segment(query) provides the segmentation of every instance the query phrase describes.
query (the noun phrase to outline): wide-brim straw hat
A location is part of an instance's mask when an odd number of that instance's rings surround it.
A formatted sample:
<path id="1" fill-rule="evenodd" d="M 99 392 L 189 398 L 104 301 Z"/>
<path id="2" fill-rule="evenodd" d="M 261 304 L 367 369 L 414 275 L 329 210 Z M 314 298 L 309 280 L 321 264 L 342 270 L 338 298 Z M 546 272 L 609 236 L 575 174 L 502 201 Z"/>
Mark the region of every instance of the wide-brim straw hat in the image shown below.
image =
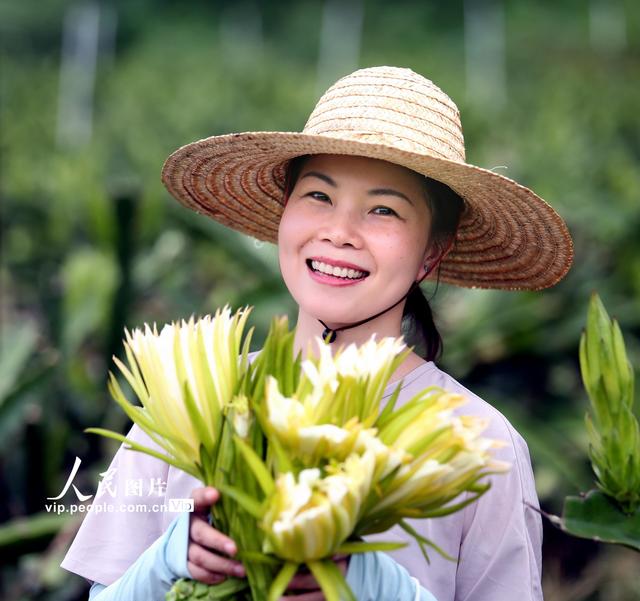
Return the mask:
<path id="1" fill-rule="evenodd" d="M 465 148 L 458 109 L 452 100 L 432 82 L 409 69 L 392 67 L 373 67 L 359 70 L 337 81 L 319 100 L 302 132 L 247 132 L 209 137 L 181 147 L 166 160 L 161 178 L 170 193 L 184 205 L 225 225 L 263 241 L 276 242 L 279 222 L 283 211 L 283 194 L 286 165 L 296 156 L 319 154 L 356 155 L 383 160 L 400 165 L 446 184 L 465 200 L 465 207 L 451 252 L 442 260 L 439 276 L 441 281 L 464 287 L 512 289 L 542 289 L 556 284 L 569 270 L 573 255 L 572 241 L 564 221 L 547 203 L 529 189 L 504 176 L 465 162 Z"/>

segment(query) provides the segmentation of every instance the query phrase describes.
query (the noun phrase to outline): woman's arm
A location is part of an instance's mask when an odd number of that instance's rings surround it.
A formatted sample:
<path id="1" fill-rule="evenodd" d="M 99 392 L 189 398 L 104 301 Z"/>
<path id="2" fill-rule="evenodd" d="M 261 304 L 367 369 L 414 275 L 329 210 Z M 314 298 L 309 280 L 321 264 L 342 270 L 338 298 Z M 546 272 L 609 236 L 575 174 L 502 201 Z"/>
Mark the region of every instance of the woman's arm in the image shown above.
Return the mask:
<path id="1" fill-rule="evenodd" d="M 192 578 L 187 568 L 187 551 L 189 539 L 190 512 L 184 512 L 173 520 L 166 532 L 151 545 L 130 567 L 120 578 L 108 586 L 94 582 L 91 588 L 89 596 L 89 601 L 141 601 L 164 601 L 165 596 L 175 581 L 181 578 Z"/>
<path id="2" fill-rule="evenodd" d="M 195 528 L 202 530 L 201 518 L 207 514 L 211 506 L 217 499 L 217 492 L 206 488 L 200 488 L 193 491 L 194 502 L 194 515 L 187 511 L 175 518 L 168 528 L 127 570 L 120 578 L 108 586 L 95 582 L 90 589 L 89 601 L 134 601 L 142 599 L 146 601 L 164 601 L 166 593 L 178 578 L 194 578 L 209 581 L 220 572 L 232 572 L 235 562 L 215 556 L 218 565 L 209 566 L 209 559 L 200 560 L 204 548 L 191 541 L 190 531 L 191 517 L 197 518 Z M 384 553 L 368 553 L 352 556 L 347 573 L 347 581 L 359 601 L 374 601 L 378 599 L 389 601 L 435 601 L 434 597 L 419 584 L 405 569 Z M 187 561 L 197 560 L 191 567 L 199 574 L 191 574 Z M 218 538 L 225 539 L 227 543 L 232 541 L 214 531 Z M 189 553 L 190 543 L 198 553 Z M 203 540 L 203 534 L 199 534 L 198 539 Z"/>
<path id="3" fill-rule="evenodd" d="M 381 599 L 388 601 L 436 601 L 435 597 L 420 585 L 416 578 L 411 577 L 407 570 L 386 554 L 381 552 L 352 555 L 349 564 L 347 575 L 347 581 L 358 601 L 377 601 Z"/>
<path id="4" fill-rule="evenodd" d="M 177 515 L 159 511 L 160 506 L 169 503 L 162 488 L 171 485 L 168 464 L 154 457 L 146 456 L 129 448 L 123 443 L 119 448 L 105 472 L 101 474 L 104 483 L 98 490 L 77 534 L 62 563 L 61 567 L 90 581 L 108 584 L 115 582 L 166 530 L 173 518 Z M 154 441 L 135 424 L 127 433 L 127 438 L 158 451 L 163 451 Z M 128 490 L 131 483 L 140 485 L 140 489 L 133 491 Z M 153 482 L 158 485 L 152 488 Z"/>
<path id="5" fill-rule="evenodd" d="M 219 498 L 218 491 L 209 487 L 198 487 L 191 492 L 194 503 L 193 512 L 184 512 L 173 521 L 164 534 L 157 539 L 126 571 L 120 578 L 107 587 L 93 583 L 90 598 L 100 601 L 134 601 L 138 600 L 151 601 L 164 601 L 166 593 L 178 578 L 192 578 L 210 584 L 223 581 L 227 576 L 244 577 L 245 571 L 242 564 L 230 558 L 236 553 L 236 546 L 232 539 L 213 528 L 208 521 L 211 507 Z"/>
<path id="6" fill-rule="evenodd" d="M 178 578 L 192 578 L 187 568 L 187 547 L 189 539 L 189 513 L 186 512 L 174 519 L 166 532 L 127 570 L 123 576 L 109 586 L 94 582 L 90 590 L 89 601 L 164 601 L 165 595 Z M 384 553 L 368 553 L 352 556 L 347 574 L 347 581 L 359 601 L 376 601 L 381 598 L 387 601 L 437 601 L 430 593 L 420 586 L 416 579 L 411 577 L 405 569 Z"/>

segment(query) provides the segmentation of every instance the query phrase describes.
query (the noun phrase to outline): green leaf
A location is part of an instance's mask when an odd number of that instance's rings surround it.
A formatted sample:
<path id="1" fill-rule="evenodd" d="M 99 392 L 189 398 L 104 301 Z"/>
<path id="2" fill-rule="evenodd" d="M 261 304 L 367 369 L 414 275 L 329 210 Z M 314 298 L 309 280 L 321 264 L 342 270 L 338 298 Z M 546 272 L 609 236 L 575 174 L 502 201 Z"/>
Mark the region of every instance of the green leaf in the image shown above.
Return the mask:
<path id="1" fill-rule="evenodd" d="M 640 552 L 640 510 L 636 510 L 633 514 L 626 514 L 608 497 L 600 491 L 592 490 L 582 497 L 571 496 L 566 498 L 562 516 L 548 516 L 552 522 L 566 532 L 578 537 L 627 546 Z"/>
<path id="2" fill-rule="evenodd" d="M 308 566 L 314 576 L 319 583 L 325 597 L 326 601 L 357 601 L 346 581 L 344 577 L 334 562 L 330 559 L 321 561 L 312 561 L 308 562 Z"/>
<path id="3" fill-rule="evenodd" d="M 423 556 L 428 564 L 431 564 L 425 547 L 428 546 L 432 548 L 447 560 L 456 561 L 456 559 L 444 551 L 444 550 L 429 539 L 423 536 L 409 524 L 403 520 L 399 524 L 403 530 L 413 537 L 418 543 Z"/>
<path id="4" fill-rule="evenodd" d="M 195 477 L 202 481 L 203 475 L 189 464 L 177 461 L 172 458 L 131 440 L 120 434 L 115 432 L 100 428 L 88 428 L 83 431 L 86 433 L 94 433 L 123 442 L 130 446 L 133 450 L 144 453 L 159 459 Z"/>
<path id="5" fill-rule="evenodd" d="M 209 586 L 209 589 L 207 599 L 225 599 L 238 592 L 247 589 L 250 584 L 244 579 L 228 578 L 223 582 L 216 585 Z"/>
<path id="6" fill-rule="evenodd" d="M 280 442 L 275 436 L 270 436 L 267 432 L 269 447 L 275 457 L 277 468 L 277 472 L 281 473 L 286 472 L 293 471 L 293 462 Z"/>
<path id="7" fill-rule="evenodd" d="M 418 416 L 422 414 L 431 403 L 431 399 L 424 395 L 432 389 L 427 389 L 419 393 L 412 399 L 399 409 L 390 415 L 383 427 L 380 427 L 379 438 L 386 444 L 392 444 L 399 436 Z"/>
<path id="8" fill-rule="evenodd" d="M 379 428 L 383 427 L 389 418 L 393 413 L 395 406 L 401 390 L 401 384 L 398 384 L 382 411 L 375 422 L 375 426 Z"/>
<path id="9" fill-rule="evenodd" d="M 17 324 L 5 323 L 0 331 L 0 406 L 18 382 L 21 375 L 35 355 L 38 341 L 38 330 L 34 322 L 28 318 Z"/>
<path id="10" fill-rule="evenodd" d="M 183 383 L 184 401 L 184 405 L 192 425 L 200 441 L 201 445 L 204 445 L 208 452 L 212 451 L 216 442 L 208 429 L 210 425 L 205 423 L 202 415 L 199 411 L 197 403 L 192 393 L 188 382 L 185 380 Z"/>
<path id="11" fill-rule="evenodd" d="M 17 544 L 39 539 L 44 539 L 52 536 L 62 531 L 66 525 L 72 521 L 73 517 L 65 513 L 60 514 L 45 511 L 40 513 L 34 514 L 24 517 L 18 517 L 4 523 L 0 526 L 0 548 L 7 552 L 6 548 Z"/>
<path id="12" fill-rule="evenodd" d="M 391 551 L 406 547 L 408 543 L 376 541 L 377 542 L 354 541 L 352 542 L 345 542 L 336 549 L 336 553 L 345 554 L 352 554 L 381 551 L 384 552 Z"/>
<path id="13" fill-rule="evenodd" d="M 14 426 L 12 416 L 16 414 L 24 404 L 28 403 L 31 397 L 31 393 L 41 386 L 53 375 L 58 364 L 58 356 L 54 353 L 48 353 L 44 356 L 45 366 L 39 365 L 31 371 L 20 375 L 20 379 L 13 383 L 13 387 L 5 393 L 0 395 L 0 456 L 11 443 L 13 438 L 8 434 Z"/>
<path id="14" fill-rule="evenodd" d="M 63 348 L 68 355 L 74 354 L 81 343 L 91 335 L 104 330 L 117 287 L 119 275 L 118 268 L 113 255 L 105 251 L 84 247 L 69 253 L 61 272 L 64 293 L 61 325 L 63 326 L 62 337 Z"/>
<path id="15" fill-rule="evenodd" d="M 299 564 L 291 562 L 286 562 L 271 584 L 268 595 L 268 601 L 278 601 L 285 591 L 289 583 L 297 571 Z"/>
<path id="16" fill-rule="evenodd" d="M 246 579 L 228 578 L 223 582 L 215 585 L 210 585 L 191 579 L 181 579 L 176 581 L 165 597 L 166 601 L 193 601 L 199 599 L 204 601 L 229 599 L 232 595 L 248 588 L 249 584 Z"/>
<path id="17" fill-rule="evenodd" d="M 227 484 L 218 483 L 217 487 L 223 495 L 227 495 L 232 498 L 247 512 L 257 519 L 261 519 L 264 514 L 264 509 L 261 503 L 257 501 L 251 496 L 236 488 Z"/>
<path id="18" fill-rule="evenodd" d="M 265 564 L 271 566 L 278 567 L 282 565 L 282 561 L 270 555 L 265 554 L 257 551 L 252 551 L 238 551 L 237 557 L 244 563 L 248 561 Z"/>
<path id="19" fill-rule="evenodd" d="M 197 411 L 202 414 L 202 418 L 208 438 L 200 439 L 208 445 L 209 452 L 217 442 L 216 435 L 219 430 L 221 417 L 221 409 L 220 400 L 217 395 L 216 388 L 207 358 L 207 353 L 206 346 L 211 341 L 205 341 L 204 337 L 203 328 L 198 329 L 196 345 L 199 351 L 195 355 L 192 365 L 192 368 L 198 383 L 199 394 L 203 407 Z"/>
<path id="20" fill-rule="evenodd" d="M 475 502 L 489 489 L 491 485 L 490 483 L 480 484 L 473 484 L 473 489 L 469 488 L 465 488 L 465 490 L 473 490 L 477 493 L 458 503 L 451 505 L 446 504 L 442 507 L 428 510 L 421 514 L 420 517 L 429 518 L 434 518 L 443 517 L 457 512 L 463 509 L 469 505 Z M 478 475 L 478 476 L 481 477 L 487 474 Z"/>
<path id="21" fill-rule="evenodd" d="M 275 482 L 270 472 L 263 461 L 257 454 L 254 449 L 244 442 L 241 438 L 234 436 L 234 441 L 237 447 L 256 478 L 266 496 L 270 496 L 273 492 L 275 487 Z"/>

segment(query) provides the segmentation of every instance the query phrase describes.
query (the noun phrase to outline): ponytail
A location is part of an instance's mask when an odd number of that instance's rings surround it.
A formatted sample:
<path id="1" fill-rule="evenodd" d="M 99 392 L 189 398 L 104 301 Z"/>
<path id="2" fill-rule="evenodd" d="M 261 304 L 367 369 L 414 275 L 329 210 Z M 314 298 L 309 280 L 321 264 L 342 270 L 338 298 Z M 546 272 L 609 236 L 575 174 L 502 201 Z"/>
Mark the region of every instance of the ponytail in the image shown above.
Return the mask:
<path id="1" fill-rule="evenodd" d="M 432 247 L 436 249 L 439 255 L 437 272 L 439 278 L 439 263 L 453 243 L 464 208 L 464 202 L 461 197 L 445 184 L 425 176 L 423 182 L 424 192 L 431 211 L 431 225 L 430 238 Z M 419 353 L 428 361 L 435 361 L 441 356 L 443 349 L 442 339 L 435 324 L 432 311 L 428 301 L 419 286 L 415 286 L 408 295 L 405 304 L 403 314 L 403 327 L 406 333 L 405 337 L 409 345 L 415 346 Z"/>
<path id="2" fill-rule="evenodd" d="M 428 301 L 420 287 L 416 285 L 407 296 L 403 314 L 403 325 L 406 332 L 407 344 L 416 347 L 416 351 L 428 361 L 434 361 L 440 358 L 443 347 L 442 340 L 434 321 L 432 311 Z"/>

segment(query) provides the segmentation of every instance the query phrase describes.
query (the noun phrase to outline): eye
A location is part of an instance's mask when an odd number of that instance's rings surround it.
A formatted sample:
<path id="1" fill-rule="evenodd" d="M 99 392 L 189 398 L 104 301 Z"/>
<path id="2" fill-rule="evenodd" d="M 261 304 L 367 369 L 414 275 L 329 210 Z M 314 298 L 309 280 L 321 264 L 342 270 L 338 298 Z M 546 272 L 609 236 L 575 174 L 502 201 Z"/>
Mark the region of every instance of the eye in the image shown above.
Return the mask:
<path id="1" fill-rule="evenodd" d="M 306 194 L 306 196 L 308 196 L 316 200 L 324 202 L 329 201 L 330 203 L 330 199 L 325 193 L 317 191 L 313 191 Z"/>
<path id="2" fill-rule="evenodd" d="M 384 206 L 378 206 L 373 209 L 372 212 L 378 215 L 398 216 L 398 214 L 392 209 L 388 207 Z"/>

